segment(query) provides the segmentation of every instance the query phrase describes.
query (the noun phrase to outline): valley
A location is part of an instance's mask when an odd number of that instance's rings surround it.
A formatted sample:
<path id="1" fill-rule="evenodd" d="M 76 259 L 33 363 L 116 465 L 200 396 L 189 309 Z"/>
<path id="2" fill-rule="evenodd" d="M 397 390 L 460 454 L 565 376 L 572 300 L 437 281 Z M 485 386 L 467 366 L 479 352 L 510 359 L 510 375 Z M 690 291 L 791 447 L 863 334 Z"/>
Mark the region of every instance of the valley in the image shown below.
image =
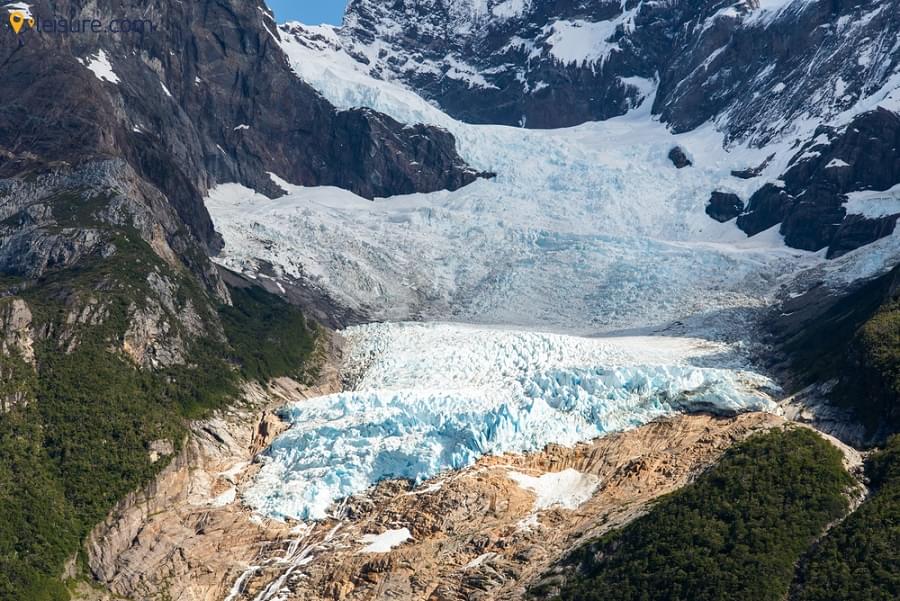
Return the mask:
<path id="1" fill-rule="evenodd" d="M 0 61 L 11 84 L 0 87 L 0 516 L 0 601 L 514 601 L 871 601 L 900 599 L 897 477 L 900 386 L 900 28 L 895 1 L 757 0 L 579 2 L 567 0 L 349 0 L 342 26 L 280 23 L 264 1 L 0 0 L 3 16 L 136 19 L 159 25 L 151 32 L 87 32 L 52 38 L 37 30 L 0 28 Z"/>

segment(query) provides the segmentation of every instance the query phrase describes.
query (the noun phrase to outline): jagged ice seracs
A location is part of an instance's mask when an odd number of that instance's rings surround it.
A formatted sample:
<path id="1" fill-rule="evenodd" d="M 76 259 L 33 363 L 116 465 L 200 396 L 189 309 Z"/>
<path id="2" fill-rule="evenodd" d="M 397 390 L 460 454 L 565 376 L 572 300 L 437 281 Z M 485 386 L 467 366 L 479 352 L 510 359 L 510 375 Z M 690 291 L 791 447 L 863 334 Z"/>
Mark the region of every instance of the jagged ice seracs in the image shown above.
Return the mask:
<path id="1" fill-rule="evenodd" d="M 551 443 L 569 445 L 638 426 L 676 412 L 702 410 L 728 414 L 746 411 L 776 411 L 776 405 L 765 391 L 775 388 L 767 378 L 749 371 L 696 366 L 694 361 L 722 350 L 723 346 L 693 339 L 661 338 L 588 338 L 440 324 L 379 324 L 356 327 L 346 332 L 350 345 L 349 373 L 357 376 L 356 386 L 345 392 L 296 403 L 283 410 L 292 427 L 274 442 L 254 483 L 243 492 L 244 501 L 256 510 L 274 518 L 321 519 L 328 516 L 337 500 L 363 492 L 381 480 L 397 478 L 422 482 L 447 471 L 472 466 L 481 456 L 536 451 Z"/>

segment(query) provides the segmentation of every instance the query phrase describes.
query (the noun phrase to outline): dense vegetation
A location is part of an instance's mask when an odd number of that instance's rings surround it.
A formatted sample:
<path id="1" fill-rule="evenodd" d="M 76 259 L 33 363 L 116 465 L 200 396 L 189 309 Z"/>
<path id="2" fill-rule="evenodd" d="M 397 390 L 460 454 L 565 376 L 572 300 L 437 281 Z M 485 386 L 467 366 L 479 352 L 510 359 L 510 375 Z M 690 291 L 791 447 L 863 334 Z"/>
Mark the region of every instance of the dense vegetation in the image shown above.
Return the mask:
<path id="1" fill-rule="evenodd" d="M 266 381 L 276 376 L 289 375 L 298 378 L 303 378 L 307 358 L 313 351 L 314 339 L 301 312 L 288 303 L 258 287 L 243 288 L 231 287 L 232 306 L 222 306 L 220 313 L 226 336 L 234 352 L 234 359 L 241 367 L 246 378 Z"/>
<path id="2" fill-rule="evenodd" d="M 65 588 L 55 578 L 69 550 L 77 545 L 78 535 L 73 508 L 65 499 L 64 491 L 42 442 L 40 419 L 33 406 L 22 410 L 15 410 L 0 418 L 0 525 L 0 600 L 33 599 L 37 601 L 53 601 L 66 598 Z M 25 398 L 33 399 L 35 382 L 31 369 L 18 356 L 0 355 L 3 375 L 0 393 L 4 396 L 11 391 L 26 391 Z"/>
<path id="3" fill-rule="evenodd" d="M 802 564 L 791 597 L 793 601 L 893 601 L 900 598 L 900 437 L 894 437 L 889 442 L 886 449 L 874 455 L 868 463 L 866 471 L 873 489 L 873 496 L 843 522 L 832 530 L 814 549 L 809 559 Z"/>
<path id="4" fill-rule="evenodd" d="M 892 298 L 881 307 L 855 334 L 849 346 L 845 374 L 835 392 L 835 398 L 839 403 L 855 407 L 858 415 L 871 431 L 888 430 L 880 433 L 895 432 L 900 428 L 900 299 Z"/>
<path id="5" fill-rule="evenodd" d="M 843 494 L 853 481 L 843 468 L 840 452 L 813 432 L 801 428 L 758 435 L 728 451 L 719 463 L 692 484 L 660 501 L 647 515 L 580 548 L 567 560 L 569 575 L 560 588 L 557 599 L 585 601 L 780 601 L 786 598 L 796 563 L 827 524 L 843 515 L 849 507 Z M 546 585 L 533 591 L 536 596 L 547 596 L 552 586 Z"/>
<path id="6" fill-rule="evenodd" d="M 900 265 L 893 271 L 867 283 L 852 293 L 842 298 L 822 314 L 810 321 L 799 324 L 800 328 L 784 341 L 784 347 L 791 357 L 793 370 L 800 375 L 803 384 L 828 381 L 837 378 L 838 382 L 830 398 L 833 403 L 852 410 L 856 418 L 866 426 L 869 434 L 881 441 L 889 434 L 900 431 L 900 322 Z"/>
<path id="7" fill-rule="evenodd" d="M 75 555 L 81 541 L 124 495 L 148 482 L 166 463 L 150 461 L 149 447 L 153 441 L 168 440 L 178 448 L 187 433 L 187 420 L 235 400 L 241 379 L 303 375 L 315 335 L 298 310 L 260 289 L 231 289 L 235 306 L 216 306 L 192 276 L 163 264 L 133 232 L 118 233 L 115 237 L 116 253 L 106 258 L 95 257 L 72 269 L 50 273 L 19 293 L 33 311 L 36 330 L 49 333 L 37 342 L 35 368 L 13 354 L 0 355 L 0 398 L 19 398 L 9 411 L 0 413 L 0 601 L 64 601 L 69 596 L 60 578 L 65 560 Z M 140 369 L 120 349 L 129 321 L 129 311 L 154 297 L 146 276 L 156 269 L 177 281 L 179 302 L 190 300 L 207 327 L 201 334 L 179 333 L 188 345 L 189 364 L 157 369 Z M 102 309 L 84 323 L 73 321 L 71 315 L 88 305 Z"/>

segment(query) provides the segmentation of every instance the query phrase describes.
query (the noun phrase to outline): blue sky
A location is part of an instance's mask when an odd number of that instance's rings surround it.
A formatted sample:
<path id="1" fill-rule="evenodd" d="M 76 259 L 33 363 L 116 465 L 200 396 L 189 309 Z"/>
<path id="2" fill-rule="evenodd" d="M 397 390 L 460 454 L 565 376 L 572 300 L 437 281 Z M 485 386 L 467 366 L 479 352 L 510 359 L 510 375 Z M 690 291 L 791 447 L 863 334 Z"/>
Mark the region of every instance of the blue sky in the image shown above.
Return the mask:
<path id="1" fill-rule="evenodd" d="M 347 0 L 267 0 L 268 5 L 275 13 L 278 22 L 296 20 L 308 24 L 317 24 L 326 23 L 339 24 L 341 20 Z"/>

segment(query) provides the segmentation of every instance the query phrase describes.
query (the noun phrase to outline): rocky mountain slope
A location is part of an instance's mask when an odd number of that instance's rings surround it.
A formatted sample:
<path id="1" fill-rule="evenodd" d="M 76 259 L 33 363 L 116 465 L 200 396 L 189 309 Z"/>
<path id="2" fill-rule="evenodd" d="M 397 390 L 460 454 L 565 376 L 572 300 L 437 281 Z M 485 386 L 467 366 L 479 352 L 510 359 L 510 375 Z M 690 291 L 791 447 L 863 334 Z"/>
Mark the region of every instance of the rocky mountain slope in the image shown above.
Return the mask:
<path id="1" fill-rule="evenodd" d="M 811 1 L 759 1 L 593 2 L 526 0 L 477 0 L 380 3 L 368 0 L 351 1 L 340 32 L 352 53 L 368 64 L 373 75 L 401 80 L 461 120 L 539 127 L 561 127 L 623 114 L 647 96 L 658 81 L 653 111 L 682 132 L 714 119 L 734 138 L 752 137 L 761 141 L 791 128 L 802 118 L 830 118 L 890 84 L 897 61 L 895 46 L 897 24 L 891 2 L 831 3 Z"/>
<path id="2" fill-rule="evenodd" d="M 293 76 L 278 46 L 278 32 L 269 10 L 262 4 L 140 2 L 81 5 L 72 2 L 36 3 L 30 10 L 41 19 L 62 14 L 72 19 L 91 18 L 102 12 L 105 21 L 138 16 L 156 26 L 153 34 L 86 34 L 63 36 L 24 29 L 19 37 L 4 35 L 2 65 L 16 85 L 3 87 L 2 105 L 3 176 L 62 166 L 74 167 L 104 158 L 124 158 L 138 175 L 164 193 L 196 237 L 214 249 L 215 237 L 200 196 L 215 181 L 236 181 L 274 192 L 265 172 L 274 171 L 296 184 L 341 186 L 368 197 L 458 187 L 475 178 L 456 155 L 451 137 L 430 127 L 408 128 L 372 111 L 336 111 L 313 90 Z"/>
<path id="3" fill-rule="evenodd" d="M 366 197 L 461 187 L 480 175 L 462 162 L 447 131 L 424 125 L 410 127 L 370 110 L 339 111 L 293 74 L 280 46 L 272 15 L 263 4 L 239 2 L 55 2 L 1 3 L 0 62 L 11 83 L 0 88 L 0 361 L 0 514 L 0 599 L 68 599 L 63 577 L 80 577 L 100 570 L 85 564 L 77 553 L 89 531 L 127 494 L 152 481 L 191 441 L 189 420 L 237 402 L 243 381 L 265 381 L 277 375 L 305 379 L 315 373 L 320 329 L 294 307 L 238 278 L 225 278 L 208 257 L 222 245 L 202 200 L 207 189 L 221 181 L 240 181 L 275 194 L 269 170 L 298 184 L 342 186 Z M 101 30 L 57 34 L 45 28 L 52 18 L 100 20 Z M 44 27 L 24 26 L 18 33 L 9 26 L 11 11 L 29 11 Z M 113 33 L 105 28 L 116 19 L 139 20 L 153 30 Z"/>
<path id="4" fill-rule="evenodd" d="M 645 100 L 652 103 L 651 112 L 675 132 L 688 132 L 711 122 L 725 137 L 725 144 L 769 147 L 779 166 L 766 170 L 768 162 L 735 171 L 737 177 L 759 178 L 756 193 L 741 199 L 748 207 L 737 223 L 750 237 L 778 223 L 789 247 L 811 250 L 829 249 L 829 256 L 836 256 L 892 233 L 900 210 L 895 197 L 871 211 L 848 201 L 848 193 L 889 189 L 899 183 L 892 118 L 896 120 L 898 67 L 896 7 L 889 2 L 837 3 L 815 0 L 668 2 L 552 2 L 541 0 L 478 0 L 387 3 L 353 0 L 335 42 L 371 76 L 407 86 L 462 121 L 544 128 L 564 127 L 625 114 Z M 313 45 L 329 38 L 325 31 L 293 31 Z M 873 135 L 880 143 L 868 144 Z"/>
<path id="5" fill-rule="evenodd" d="M 788 300 L 768 317 L 766 325 L 772 343 L 784 350 L 770 358 L 770 362 L 784 375 L 794 389 L 803 389 L 801 405 L 809 405 L 812 422 L 822 429 L 831 430 L 858 445 L 884 441 L 899 429 L 897 400 L 900 396 L 900 306 L 900 268 L 894 267 L 891 271 L 875 279 L 858 282 L 844 295 L 834 295 L 819 286 Z M 823 399 L 830 399 L 836 407 L 824 407 Z M 848 427 L 848 421 L 861 423 L 862 428 Z"/>

